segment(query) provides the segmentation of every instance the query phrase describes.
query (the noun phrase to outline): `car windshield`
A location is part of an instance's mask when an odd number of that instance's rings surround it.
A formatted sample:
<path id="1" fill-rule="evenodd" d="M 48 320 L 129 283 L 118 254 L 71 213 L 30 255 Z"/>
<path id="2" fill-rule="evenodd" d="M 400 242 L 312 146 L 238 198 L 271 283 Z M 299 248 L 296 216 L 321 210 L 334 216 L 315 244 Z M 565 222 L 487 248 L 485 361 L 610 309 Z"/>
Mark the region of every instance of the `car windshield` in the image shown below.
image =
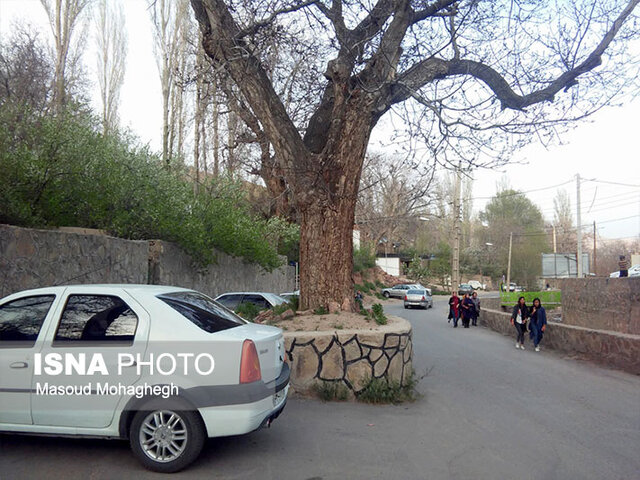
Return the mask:
<path id="1" fill-rule="evenodd" d="M 413 295 L 425 295 L 425 290 L 412 289 L 408 291 L 408 294 Z"/>
<path id="2" fill-rule="evenodd" d="M 200 328 L 208 333 L 212 333 L 236 327 L 246 323 L 243 319 L 208 297 L 197 292 L 186 291 L 184 292 L 177 292 L 158 295 L 158 298 L 164 302 Z"/>

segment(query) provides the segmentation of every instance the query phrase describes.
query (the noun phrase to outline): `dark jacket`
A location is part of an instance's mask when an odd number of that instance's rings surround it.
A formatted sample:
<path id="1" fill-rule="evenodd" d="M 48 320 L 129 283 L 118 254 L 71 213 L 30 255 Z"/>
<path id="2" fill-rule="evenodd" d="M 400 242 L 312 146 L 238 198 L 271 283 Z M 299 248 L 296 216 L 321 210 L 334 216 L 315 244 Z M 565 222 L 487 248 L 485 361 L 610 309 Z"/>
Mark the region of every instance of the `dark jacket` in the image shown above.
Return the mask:
<path id="1" fill-rule="evenodd" d="M 541 328 L 542 326 L 547 324 L 547 320 L 546 313 L 544 307 L 540 306 L 536 311 L 530 318 L 531 322 L 531 326 L 537 328 Z"/>
<path id="2" fill-rule="evenodd" d="M 525 304 L 522 308 L 521 313 L 521 314 L 523 322 L 524 324 L 529 317 L 530 317 L 529 309 Z M 513 309 L 511 317 L 511 320 L 516 321 L 517 314 L 520 309 L 520 308 L 519 304 L 516 304 Z"/>

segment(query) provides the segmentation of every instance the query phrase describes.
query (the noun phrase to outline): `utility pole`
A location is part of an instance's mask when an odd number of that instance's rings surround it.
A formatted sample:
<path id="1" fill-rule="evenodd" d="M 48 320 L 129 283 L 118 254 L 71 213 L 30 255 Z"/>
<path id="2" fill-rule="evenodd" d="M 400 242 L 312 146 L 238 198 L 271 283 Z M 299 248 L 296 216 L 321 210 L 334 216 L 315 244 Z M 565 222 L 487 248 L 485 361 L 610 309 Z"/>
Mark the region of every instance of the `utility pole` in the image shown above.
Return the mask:
<path id="1" fill-rule="evenodd" d="M 557 245 L 556 228 L 554 224 L 553 226 L 553 236 L 552 234 L 553 242 L 553 252 L 554 254 L 557 253 Z"/>
<path id="2" fill-rule="evenodd" d="M 460 223 L 460 204 L 461 182 L 461 175 L 460 164 L 456 169 L 456 174 L 453 203 L 454 225 L 454 240 L 452 266 L 452 289 L 457 292 L 460 282 L 459 260 L 460 250 L 460 238 L 461 234 Z"/>
<path id="3" fill-rule="evenodd" d="M 593 273 L 597 275 L 597 255 L 596 250 L 597 246 L 596 231 L 596 223 L 594 220 L 593 225 Z"/>
<path id="4" fill-rule="evenodd" d="M 581 210 L 580 181 L 580 175 L 576 173 L 577 187 L 577 201 L 576 205 L 577 209 L 577 269 L 577 278 L 583 278 L 582 263 L 582 240 L 581 217 Z"/>
<path id="5" fill-rule="evenodd" d="M 511 261 L 512 253 L 512 248 L 513 232 L 510 232 L 509 242 L 508 261 L 507 275 L 506 284 L 506 292 L 509 292 L 510 284 Z"/>

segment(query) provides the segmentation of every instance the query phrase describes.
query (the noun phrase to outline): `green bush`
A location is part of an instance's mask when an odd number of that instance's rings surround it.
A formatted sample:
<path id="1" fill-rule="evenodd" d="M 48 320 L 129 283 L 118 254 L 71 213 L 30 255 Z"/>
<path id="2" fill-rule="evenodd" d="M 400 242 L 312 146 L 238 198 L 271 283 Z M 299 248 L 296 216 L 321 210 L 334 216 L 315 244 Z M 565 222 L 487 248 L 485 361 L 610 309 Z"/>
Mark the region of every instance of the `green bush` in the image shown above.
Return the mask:
<path id="1" fill-rule="evenodd" d="M 272 310 L 275 315 L 280 315 L 286 311 L 291 310 L 295 313 L 297 309 L 297 306 L 298 300 L 296 296 L 292 301 L 278 305 L 274 306 Z"/>
<path id="2" fill-rule="evenodd" d="M 247 302 L 243 302 L 245 303 L 241 303 L 236 307 L 235 312 L 243 318 L 250 321 L 253 321 L 257 315 L 262 311 L 257 305 Z"/>
<path id="3" fill-rule="evenodd" d="M 73 226 L 102 229 L 115 236 L 131 239 L 160 239 L 178 243 L 201 267 L 214 262 L 214 248 L 271 270 L 281 265 L 278 249 L 286 249 L 299 238 L 298 227 L 277 218 L 265 220 L 252 215 L 241 183 L 225 178 L 213 178 L 195 194 L 185 168 L 176 161 L 169 170 L 158 156 L 126 134 L 101 135 L 97 120 L 86 113 L 69 112 L 56 116 L 35 114 L 22 107 L 0 104 L 0 222 L 29 227 Z"/>
<path id="4" fill-rule="evenodd" d="M 355 248 L 353 252 L 354 262 L 354 266 L 353 268 L 355 272 L 359 272 L 367 269 L 375 267 L 376 263 L 376 259 L 375 255 L 371 250 L 367 249 L 359 249 Z"/>
<path id="5" fill-rule="evenodd" d="M 357 395 L 357 400 L 367 403 L 380 404 L 395 404 L 407 401 L 414 401 L 420 395 L 416 392 L 416 388 L 418 381 L 413 370 L 409 376 L 402 385 L 399 381 L 389 381 L 386 377 L 380 378 L 370 378 L 367 382 L 365 387 Z"/>
<path id="6" fill-rule="evenodd" d="M 386 325 L 387 323 L 387 319 L 384 313 L 383 308 L 381 304 L 373 304 L 371 310 L 374 321 L 379 325 Z"/>
<path id="7" fill-rule="evenodd" d="M 312 388 L 315 394 L 323 401 L 343 401 L 347 399 L 348 395 L 348 390 L 345 385 L 339 382 L 335 382 L 321 381 L 322 382 L 315 383 Z"/>
<path id="8" fill-rule="evenodd" d="M 313 312 L 314 315 L 325 315 L 329 313 L 328 309 L 326 307 L 322 306 L 321 306 L 314 309 Z"/>

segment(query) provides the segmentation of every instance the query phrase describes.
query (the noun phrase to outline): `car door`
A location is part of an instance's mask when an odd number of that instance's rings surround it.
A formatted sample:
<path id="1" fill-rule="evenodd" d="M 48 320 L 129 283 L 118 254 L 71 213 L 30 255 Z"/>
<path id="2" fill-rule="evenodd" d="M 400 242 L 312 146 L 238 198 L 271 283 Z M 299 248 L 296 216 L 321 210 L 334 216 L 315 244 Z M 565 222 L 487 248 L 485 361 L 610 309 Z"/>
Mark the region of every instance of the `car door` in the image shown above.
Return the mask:
<path id="1" fill-rule="evenodd" d="M 34 353 L 38 350 L 42 343 L 39 339 L 42 328 L 45 324 L 56 298 L 55 294 L 38 294 L 12 299 L 0 306 L 0 423 L 7 424 L 32 424 L 30 403 L 31 385 L 34 366 Z"/>
<path id="2" fill-rule="evenodd" d="M 109 427 L 116 407 L 124 395 L 128 395 L 127 387 L 134 385 L 141 376 L 137 365 L 120 368 L 119 359 L 121 355 L 131 355 L 133 359 L 144 358 L 150 322 L 148 314 L 137 301 L 120 288 L 88 287 L 69 287 L 52 321 L 41 350 L 41 368 L 34 370 L 31 399 L 33 424 L 37 425 L 98 428 Z M 62 370 L 51 368 L 48 359 L 62 359 Z M 77 369 L 71 367 L 74 362 L 79 365 Z"/>

